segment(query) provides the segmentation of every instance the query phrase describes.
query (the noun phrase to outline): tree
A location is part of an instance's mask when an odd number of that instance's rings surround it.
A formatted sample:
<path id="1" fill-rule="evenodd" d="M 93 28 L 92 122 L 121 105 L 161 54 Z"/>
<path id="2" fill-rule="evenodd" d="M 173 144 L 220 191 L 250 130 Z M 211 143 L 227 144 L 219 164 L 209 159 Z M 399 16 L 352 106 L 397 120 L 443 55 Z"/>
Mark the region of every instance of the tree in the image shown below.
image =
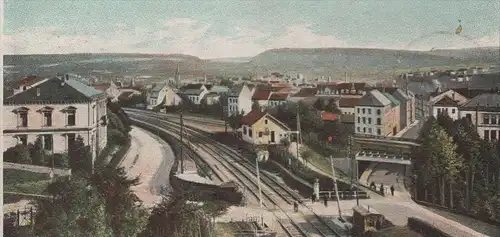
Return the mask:
<path id="1" fill-rule="evenodd" d="M 74 142 L 69 146 L 68 153 L 70 167 L 73 172 L 80 173 L 84 173 L 88 174 L 92 173 L 93 166 L 92 161 L 92 155 L 89 146 L 86 146 L 81 136 L 78 136 Z"/>
<path id="2" fill-rule="evenodd" d="M 147 220 L 147 211 L 142 207 L 142 203 L 130 188 L 139 184 L 139 177 L 128 179 L 126 173 L 123 168 L 103 168 L 96 171 L 92 177 L 92 181 L 93 185 L 104 200 L 106 214 L 110 222 L 110 226 L 115 236 L 130 237 L 134 237 L 143 230 Z"/>
<path id="3" fill-rule="evenodd" d="M 324 109 L 324 111 L 336 114 L 342 114 L 341 110 L 338 107 L 335 99 L 334 98 L 330 98 L 332 99 L 329 99 L 327 104 Z"/>
<path id="4" fill-rule="evenodd" d="M 257 101 L 253 101 L 251 109 L 252 109 L 252 111 L 256 110 L 259 111 L 261 110 L 261 106 L 260 105 Z"/>
<path id="5" fill-rule="evenodd" d="M 109 122 L 109 128 L 117 129 L 119 131 L 123 133 L 126 133 L 127 131 L 125 128 L 125 127 L 119 117 L 109 109 L 108 108 L 107 115 Z"/>
<path id="6" fill-rule="evenodd" d="M 445 130 L 450 136 L 454 136 L 454 134 L 456 127 L 453 120 L 447 113 L 442 112 L 440 113 L 439 113 L 437 117 L 437 121 L 440 126 L 445 129 Z"/>
<path id="7" fill-rule="evenodd" d="M 33 164 L 38 165 L 44 165 L 46 161 L 45 152 L 43 148 L 43 145 L 41 136 L 38 136 L 32 146 L 28 146 L 30 147 L 30 153 Z"/>
<path id="8" fill-rule="evenodd" d="M 3 153 L 4 161 L 16 163 L 25 164 L 31 164 L 32 162 L 31 157 L 30 159 L 30 154 L 27 147 L 21 144 L 9 148 Z"/>
<path id="9" fill-rule="evenodd" d="M 118 130 L 113 128 L 109 128 L 107 131 L 107 139 L 109 144 L 123 145 L 127 142 L 127 138 L 123 133 Z"/>
<path id="10" fill-rule="evenodd" d="M 37 211 L 36 212 L 33 229 L 36 236 L 49 237 L 55 236 L 74 237 L 96 236 L 113 237 L 112 231 L 108 226 L 108 222 L 105 213 L 104 203 L 96 191 L 86 180 L 79 176 L 75 175 L 71 177 L 71 179 L 64 177 L 49 185 L 48 190 L 53 199 L 38 199 L 35 205 Z"/>
<path id="11" fill-rule="evenodd" d="M 323 98 L 318 98 L 313 105 L 314 108 L 321 111 L 324 111 L 326 106 L 325 107 L 325 102 Z"/>
<path id="12" fill-rule="evenodd" d="M 234 131 L 241 127 L 241 120 L 243 117 L 243 113 L 238 113 L 240 114 L 232 114 L 232 115 L 228 117 L 228 122 L 230 126 L 233 130 Z"/>

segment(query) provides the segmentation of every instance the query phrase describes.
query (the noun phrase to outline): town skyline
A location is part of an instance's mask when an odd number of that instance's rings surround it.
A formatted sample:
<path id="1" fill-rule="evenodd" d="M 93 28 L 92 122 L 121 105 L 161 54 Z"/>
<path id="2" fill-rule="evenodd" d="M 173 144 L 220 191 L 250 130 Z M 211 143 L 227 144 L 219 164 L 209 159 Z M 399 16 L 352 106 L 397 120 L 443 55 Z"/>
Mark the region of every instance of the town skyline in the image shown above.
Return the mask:
<path id="1" fill-rule="evenodd" d="M 382 5 L 374 1 L 289 2 L 274 1 L 257 5 L 245 2 L 223 1 L 206 3 L 188 2 L 172 2 L 168 4 L 159 2 L 123 2 L 115 1 L 93 2 L 78 2 L 60 1 L 57 5 L 26 1 L 9 1 L 4 3 L 4 54 L 113 53 L 184 54 L 207 58 L 251 57 L 270 49 L 281 48 L 371 48 L 410 50 L 453 49 L 479 47 L 498 47 L 500 40 L 499 33 L 500 17 L 495 14 L 500 8 L 500 4 L 494 1 L 464 1 L 459 5 L 449 1 L 434 2 L 430 1 L 418 1 L 401 4 L 389 1 Z M 459 34 L 454 34 L 460 20 L 464 30 Z"/>

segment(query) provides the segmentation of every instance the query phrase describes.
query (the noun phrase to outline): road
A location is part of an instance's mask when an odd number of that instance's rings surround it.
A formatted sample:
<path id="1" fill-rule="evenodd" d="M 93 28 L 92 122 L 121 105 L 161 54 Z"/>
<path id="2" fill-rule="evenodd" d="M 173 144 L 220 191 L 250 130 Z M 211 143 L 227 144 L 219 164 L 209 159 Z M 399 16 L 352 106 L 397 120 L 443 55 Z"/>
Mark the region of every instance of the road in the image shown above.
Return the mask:
<path id="1" fill-rule="evenodd" d="M 169 176 L 170 170 L 175 159 L 173 152 L 169 145 L 164 141 L 154 134 L 140 128 L 133 126 L 130 132 L 131 138 L 131 145 L 130 149 L 120 164 L 127 172 L 128 176 L 132 178 L 139 176 L 140 180 L 140 184 L 136 186 L 132 187 L 132 189 L 143 202 L 146 207 L 152 207 L 161 200 L 161 193 L 162 187 L 169 187 Z"/>

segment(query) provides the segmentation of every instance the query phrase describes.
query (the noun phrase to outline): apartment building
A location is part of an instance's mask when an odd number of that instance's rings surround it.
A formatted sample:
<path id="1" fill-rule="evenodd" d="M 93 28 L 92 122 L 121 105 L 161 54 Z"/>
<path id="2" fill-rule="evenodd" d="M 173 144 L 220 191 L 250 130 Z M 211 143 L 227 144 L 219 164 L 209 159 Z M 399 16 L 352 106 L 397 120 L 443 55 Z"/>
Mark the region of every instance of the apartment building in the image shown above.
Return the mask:
<path id="1" fill-rule="evenodd" d="M 107 100 L 106 93 L 97 90 L 65 75 L 60 78 L 51 78 L 4 99 L 3 114 L 3 147 L 4 151 L 10 147 L 20 144 L 34 143 L 37 138 L 41 136 L 44 149 L 49 153 L 63 153 L 67 151 L 70 144 L 80 135 L 83 139 L 85 144 L 90 146 L 93 159 L 107 144 L 107 108 L 106 104 Z"/>
<path id="2" fill-rule="evenodd" d="M 358 105 L 355 106 L 355 131 L 357 134 L 361 134 L 383 136 L 392 136 L 397 134 L 400 129 L 400 105 L 399 101 L 387 93 L 383 93 L 375 89 L 367 92 L 359 101 Z"/>
<path id="3" fill-rule="evenodd" d="M 229 116 L 240 113 L 247 114 L 251 111 L 252 103 L 252 97 L 255 87 L 252 85 L 242 84 L 230 89 L 227 96 L 228 102 L 228 114 Z"/>
<path id="4" fill-rule="evenodd" d="M 467 118 L 477 127 L 477 131 L 479 135 L 482 139 L 489 140 L 498 140 L 500 137 L 500 94 L 496 92 L 491 92 L 478 95 L 467 102 L 460 107 L 460 118 Z"/>

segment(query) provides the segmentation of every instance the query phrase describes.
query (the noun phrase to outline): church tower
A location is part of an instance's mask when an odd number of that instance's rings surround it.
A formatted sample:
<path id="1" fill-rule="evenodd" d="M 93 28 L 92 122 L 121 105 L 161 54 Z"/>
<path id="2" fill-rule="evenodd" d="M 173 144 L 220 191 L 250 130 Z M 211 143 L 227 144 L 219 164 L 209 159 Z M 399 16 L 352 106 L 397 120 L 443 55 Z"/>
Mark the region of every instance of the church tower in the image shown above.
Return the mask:
<path id="1" fill-rule="evenodd" d="M 180 86 L 180 74 L 179 63 L 177 63 L 177 66 L 175 74 L 175 84 L 176 88 L 179 88 Z"/>

